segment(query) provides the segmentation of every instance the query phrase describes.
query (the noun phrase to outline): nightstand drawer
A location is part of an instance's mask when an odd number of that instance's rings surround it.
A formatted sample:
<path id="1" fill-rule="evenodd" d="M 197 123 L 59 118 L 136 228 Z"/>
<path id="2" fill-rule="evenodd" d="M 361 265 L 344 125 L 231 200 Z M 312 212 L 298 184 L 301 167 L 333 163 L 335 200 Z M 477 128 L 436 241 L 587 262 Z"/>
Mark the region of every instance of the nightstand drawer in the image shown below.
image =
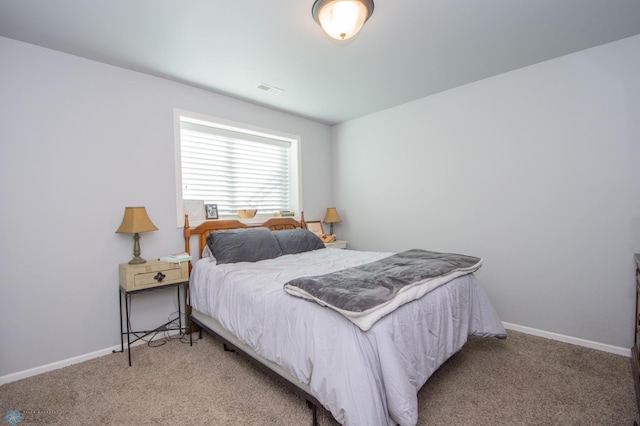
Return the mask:
<path id="1" fill-rule="evenodd" d="M 141 265 L 120 264 L 120 286 L 127 291 L 139 290 L 141 289 L 187 281 L 189 280 L 188 273 L 188 262 L 183 262 L 178 264 L 156 261 L 149 261 Z"/>

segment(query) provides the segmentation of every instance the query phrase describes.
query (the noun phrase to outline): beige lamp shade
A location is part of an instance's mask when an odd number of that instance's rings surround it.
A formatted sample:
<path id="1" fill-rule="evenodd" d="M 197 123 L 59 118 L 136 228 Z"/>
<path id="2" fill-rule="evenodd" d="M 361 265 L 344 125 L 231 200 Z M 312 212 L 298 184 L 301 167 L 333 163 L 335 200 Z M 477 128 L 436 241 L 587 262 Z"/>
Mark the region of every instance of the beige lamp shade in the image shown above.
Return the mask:
<path id="1" fill-rule="evenodd" d="M 330 207 L 332 208 L 327 208 L 326 214 L 324 218 L 323 222 L 328 223 L 338 223 L 342 221 L 338 214 L 336 208 L 334 207 Z"/>
<path id="2" fill-rule="evenodd" d="M 126 207 L 122 222 L 116 233 L 127 233 L 131 234 L 154 231 L 158 229 L 151 221 L 147 214 L 145 207 Z"/>
<path id="3" fill-rule="evenodd" d="M 333 225 L 334 223 L 338 223 L 342 221 L 335 207 L 330 207 L 332 208 L 327 208 L 327 209 L 323 222 L 325 223 L 329 223 L 330 225 L 330 234 L 333 234 Z"/>
<path id="4" fill-rule="evenodd" d="M 122 223 L 115 233 L 120 233 L 133 234 L 134 242 L 134 258 L 128 264 L 137 264 L 146 263 L 146 260 L 140 257 L 139 233 L 159 230 L 151 221 L 147 214 L 145 207 L 126 207 Z"/>

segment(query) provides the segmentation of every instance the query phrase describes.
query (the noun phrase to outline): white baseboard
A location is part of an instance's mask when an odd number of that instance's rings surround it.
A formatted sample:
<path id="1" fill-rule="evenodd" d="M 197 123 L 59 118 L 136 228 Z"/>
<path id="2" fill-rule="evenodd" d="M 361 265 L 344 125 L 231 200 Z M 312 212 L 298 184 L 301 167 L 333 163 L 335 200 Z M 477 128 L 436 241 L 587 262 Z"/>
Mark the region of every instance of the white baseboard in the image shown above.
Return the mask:
<path id="1" fill-rule="evenodd" d="M 580 346 L 598 350 L 601 351 L 629 357 L 631 356 L 631 352 L 630 348 L 623 348 L 579 338 L 541 330 L 509 323 L 503 321 L 503 326 L 507 329 L 522 332 L 528 334 L 546 338 Z"/>
<path id="2" fill-rule="evenodd" d="M 509 330 L 519 331 L 528 334 L 572 344 L 619 355 L 631 357 L 630 348 L 623 348 L 560 334 L 545 331 L 509 323 L 503 322 L 504 327 Z M 71 365 L 110 354 L 114 351 L 120 351 L 120 344 L 112 347 L 75 357 L 22 371 L 6 375 L 0 377 L 0 385 L 12 382 L 65 367 Z M 147 343 L 144 341 L 139 341 L 131 345 L 134 346 Z M 170 334 L 178 334 L 176 330 Z"/>
<path id="3" fill-rule="evenodd" d="M 51 371 L 56 370 L 71 365 L 79 363 L 103 356 L 113 353 L 115 351 L 120 352 L 121 348 L 120 344 L 112 347 L 100 350 L 86 354 L 37 367 L 14 373 L 3 376 L 0 376 L 0 385 L 12 382 Z M 125 340 L 123 362 L 128 363 L 126 342 Z M 140 340 L 130 345 L 133 347 L 147 343 L 147 340 Z M 172 330 L 167 333 L 173 335 L 178 334 L 178 330 Z M 164 331 L 162 336 L 165 336 Z"/>

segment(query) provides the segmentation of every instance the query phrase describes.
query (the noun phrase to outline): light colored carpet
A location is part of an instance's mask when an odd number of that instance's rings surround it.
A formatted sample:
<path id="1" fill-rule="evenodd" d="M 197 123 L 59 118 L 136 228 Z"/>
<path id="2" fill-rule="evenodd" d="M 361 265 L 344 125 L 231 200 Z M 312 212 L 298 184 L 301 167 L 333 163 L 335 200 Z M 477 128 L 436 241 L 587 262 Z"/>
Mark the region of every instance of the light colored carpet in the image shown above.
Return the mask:
<path id="1" fill-rule="evenodd" d="M 159 347 L 138 346 L 132 350 L 133 367 L 127 367 L 126 352 L 109 355 L 40 375 L 0 386 L 0 406 L 2 417 L 8 410 L 19 410 L 23 420 L 17 424 L 118 425 L 178 425 L 311 425 L 311 413 L 303 400 L 254 367 L 237 354 L 223 351 L 221 343 L 207 335 L 192 347 L 175 339 Z M 629 358 L 618 356 L 511 331 L 507 340 L 473 339 L 434 374 L 419 393 L 419 425 L 632 425 L 638 416 Z M 320 412 L 321 425 L 336 425 L 328 414 Z"/>

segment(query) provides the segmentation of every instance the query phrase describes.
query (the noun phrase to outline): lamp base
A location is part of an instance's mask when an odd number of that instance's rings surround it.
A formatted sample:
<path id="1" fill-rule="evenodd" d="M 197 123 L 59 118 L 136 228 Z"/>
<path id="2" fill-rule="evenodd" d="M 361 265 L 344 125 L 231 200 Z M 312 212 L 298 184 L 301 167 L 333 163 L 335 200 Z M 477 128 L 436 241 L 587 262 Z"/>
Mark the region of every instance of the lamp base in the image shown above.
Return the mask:
<path id="1" fill-rule="evenodd" d="M 134 244 L 134 251 L 133 249 L 134 258 L 130 261 L 127 263 L 132 264 L 141 264 L 146 263 L 146 260 L 140 257 L 141 252 L 139 242 L 139 238 L 140 238 L 138 233 L 133 234 Z"/>

